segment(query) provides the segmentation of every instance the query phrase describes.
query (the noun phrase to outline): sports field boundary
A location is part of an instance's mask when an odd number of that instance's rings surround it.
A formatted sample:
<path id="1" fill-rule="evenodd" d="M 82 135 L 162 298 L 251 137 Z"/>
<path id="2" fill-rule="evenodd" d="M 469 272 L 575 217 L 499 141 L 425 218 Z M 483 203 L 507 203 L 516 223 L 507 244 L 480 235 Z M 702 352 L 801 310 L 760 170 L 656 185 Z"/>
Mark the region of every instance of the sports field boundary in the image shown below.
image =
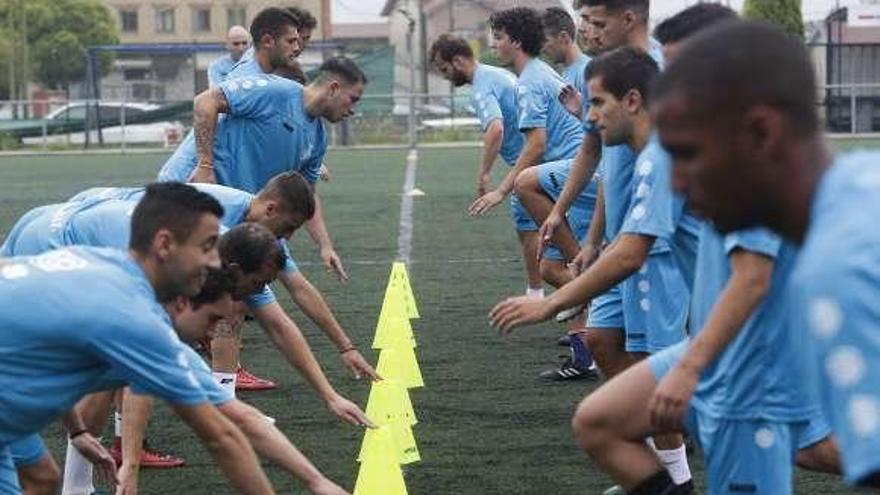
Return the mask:
<path id="1" fill-rule="evenodd" d="M 403 262 L 408 265 L 410 261 L 412 249 L 413 217 L 413 195 L 411 194 L 415 187 L 416 175 L 419 154 L 417 148 L 411 148 L 406 157 L 406 165 L 404 182 L 402 190 L 398 236 L 397 260 Z"/>

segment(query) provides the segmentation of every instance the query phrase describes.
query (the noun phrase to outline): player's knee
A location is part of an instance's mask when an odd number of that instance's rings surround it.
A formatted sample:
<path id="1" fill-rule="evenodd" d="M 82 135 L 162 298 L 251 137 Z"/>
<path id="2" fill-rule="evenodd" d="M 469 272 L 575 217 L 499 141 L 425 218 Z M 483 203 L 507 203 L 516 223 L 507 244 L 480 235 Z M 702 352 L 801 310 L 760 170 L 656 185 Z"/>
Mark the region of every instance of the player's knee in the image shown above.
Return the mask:
<path id="1" fill-rule="evenodd" d="M 526 195 L 537 190 L 538 186 L 537 171 L 534 166 L 527 169 L 519 173 L 515 179 L 514 184 L 514 189 L 519 196 Z"/>
<path id="2" fill-rule="evenodd" d="M 572 426 L 576 440 L 583 450 L 589 453 L 595 453 L 608 443 L 607 433 L 607 429 L 603 427 L 606 423 L 603 417 L 601 409 L 596 402 L 587 396 L 578 406 L 572 419 Z"/>
<path id="3" fill-rule="evenodd" d="M 827 437 L 819 442 L 806 448 L 798 450 L 795 457 L 795 461 L 797 466 L 808 470 L 835 474 L 840 473 L 840 454 L 835 441 L 831 437 Z"/>

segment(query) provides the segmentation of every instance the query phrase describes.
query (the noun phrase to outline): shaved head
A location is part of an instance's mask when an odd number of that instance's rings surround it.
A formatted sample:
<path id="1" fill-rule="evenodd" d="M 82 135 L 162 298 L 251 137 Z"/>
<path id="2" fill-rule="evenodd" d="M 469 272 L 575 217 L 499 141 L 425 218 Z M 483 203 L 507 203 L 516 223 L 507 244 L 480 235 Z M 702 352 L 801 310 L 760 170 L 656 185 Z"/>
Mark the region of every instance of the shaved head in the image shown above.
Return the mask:
<path id="1" fill-rule="evenodd" d="M 238 61 L 250 45 L 250 35 L 247 29 L 241 26 L 237 25 L 231 27 L 228 32 L 226 38 L 226 48 L 233 60 Z"/>

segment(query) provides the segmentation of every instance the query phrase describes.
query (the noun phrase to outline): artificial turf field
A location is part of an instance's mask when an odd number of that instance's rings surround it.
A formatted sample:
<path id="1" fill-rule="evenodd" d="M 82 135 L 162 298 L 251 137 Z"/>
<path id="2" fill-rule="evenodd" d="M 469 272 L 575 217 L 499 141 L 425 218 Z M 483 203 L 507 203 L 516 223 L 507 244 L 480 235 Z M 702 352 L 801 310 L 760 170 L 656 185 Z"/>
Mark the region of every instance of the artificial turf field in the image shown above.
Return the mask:
<path id="1" fill-rule="evenodd" d="M 427 194 L 414 200 L 411 276 L 422 318 L 414 323 L 425 388 L 410 391 L 420 422 L 414 429 L 423 461 L 406 468 L 406 481 L 410 494 L 596 494 L 611 483 L 575 446 L 568 423 L 576 403 L 598 385 L 593 382 L 550 384 L 537 380 L 537 373 L 558 363 L 565 349 L 554 345 L 561 328 L 552 323 L 523 329 L 503 340 L 489 327 L 486 314 L 497 300 L 522 291 L 522 273 L 506 204 L 486 219 L 468 219 L 465 210 L 473 195 L 478 149 L 422 149 L 415 184 Z M 405 153 L 398 150 L 331 151 L 327 158 L 334 180 L 319 186 L 328 226 L 352 279 L 344 286 L 325 273 L 305 231 L 294 235 L 294 253 L 304 273 L 324 294 L 345 329 L 374 364 L 378 354 L 369 349 L 390 267 L 395 257 Z M 352 490 L 358 466 L 355 460 L 364 433 L 337 420 L 273 347 L 255 324 L 245 330 L 243 361 L 254 373 L 277 380 L 279 388 L 270 392 L 243 393 L 238 396 L 276 418 L 278 425 L 326 475 Z M 166 154 L 0 156 L 0 239 L 22 213 L 35 206 L 60 201 L 85 188 L 100 185 L 135 185 L 152 179 Z M 148 433 L 152 445 L 186 457 L 186 467 L 164 471 L 141 471 L 141 491 L 147 494 L 208 494 L 231 493 L 218 468 L 193 435 L 164 407 L 158 407 Z M 316 356 L 337 390 L 364 407 L 370 386 L 348 378 L 330 341 L 290 303 L 286 294 L 280 298 L 309 339 Z M 798 471 L 795 493 L 848 493 L 837 478 Z M 265 465 L 278 493 L 304 493 L 303 487 L 279 469 Z M 63 461 L 63 436 L 56 424 L 43 433 L 59 464 Z M 691 466 L 701 490 L 703 477 L 701 456 L 691 455 Z M 851 141 L 837 147 L 852 147 Z M 503 167 L 495 167 L 499 178 Z"/>

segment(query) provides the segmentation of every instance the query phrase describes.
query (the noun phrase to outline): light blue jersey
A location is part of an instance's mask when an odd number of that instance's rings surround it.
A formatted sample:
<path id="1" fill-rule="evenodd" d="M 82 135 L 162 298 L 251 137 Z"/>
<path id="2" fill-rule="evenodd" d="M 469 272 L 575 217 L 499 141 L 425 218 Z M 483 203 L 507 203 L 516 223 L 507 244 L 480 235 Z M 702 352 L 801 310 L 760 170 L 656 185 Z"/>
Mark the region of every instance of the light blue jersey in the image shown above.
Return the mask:
<path id="1" fill-rule="evenodd" d="M 580 94 L 582 98 L 582 109 L 581 113 L 582 121 L 585 122 L 589 111 L 589 90 L 585 76 L 585 71 L 591 60 L 586 54 L 580 53 L 574 62 L 563 69 L 562 76 L 568 84 L 572 85 Z"/>
<path id="2" fill-rule="evenodd" d="M 518 127 L 518 110 L 516 98 L 516 76 L 507 70 L 483 64 L 477 64 L 472 83 L 471 98 L 471 103 L 480 122 L 482 131 L 485 132 L 493 121 L 500 120 L 503 126 L 503 139 L 499 155 L 508 165 L 513 166 L 521 153 L 524 142 L 524 138 Z"/>
<path id="3" fill-rule="evenodd" d="M 227 118 L 219 119 L 216 126 L 213 151 L 215 172 L 217 183 L 256 194 L 274 175 L 292 170 L 298 171 L 312 184 L 318 180 L 327 144 L 327 138 L 322 120 L 307 113 L 304 106 L 302 84 L 272 75 L 258 75 L 225 81 L 219 87 L 228 102 Z M 197 159 L 194 135 L 191 131 L 159 172 L 159 180 L 186 182 L 195 170 Z"/>
<path id="4" fill-rule="evenodd" d="M 730 256 L 735 250 L 743 250 L 772 258 L 774 265 L 769 291 L 734 339 L 723 352 L 703 373 L 691 403 L 700 412 L 717 418 L 736 419 L 759 419 L 783 422 L 794 422 L 807 420 L 818 412 L 814 402 L 810 401 L 804 387 L 803 353 L 795 351 L 803 335 L 803 328 L 788 324 L 786 287 L 797 256 L 796 248 L 765 229 L 754 229 L 741 231 L 722 236 L 708 224 L 704 224 L 700 238 L 698 260 L 692 301 L 691 330 L 693 335 L 699 334 L 732 274 Z"/>
<path id="5" fill-rule="evenodd" d="M 207 72 L 209 87 L 216 87 L 225 80 L 234 67 L 239 62 L 233 60 L 229 54 L 225 54 L 211 62 L 208 68 Z"/>
<path id="6" fill-rule="evenodd" d="M 633 175 L 638 154 L 633 149 L 626 145 L 618 145 L 619 146 L 604 147 L 601 160 L 597 168 L 597 174 L 602 185 L 605 208 L 605 236 L 607 241 L 613 241 L 621 231 L 625 219 L 631 203 L 631 193 L 633 186 Z"/>
<path id="7" fill-rule="evenodd" d="M 137 393 L 153 395 L 177 405 L 195 405 L 208 402 L 208 395 L 221 392 L 205 390 L 212 382 L 198 377 L 207 370 L 190 367 L 187 346 L 180 341 L 144 272 L 125 252 L 113 249 L 77 247 L 55 250 L 38 256 L 2 259 L 0 266 L 0 373 L 0 448 L 16 439 L 40 430 L 73 406 L 82 396 L 95 391 L 117 388 L 128 382 Z"/>
<path id="8" fill-rule="evenodd" d="M 551 67 L 540 59 L 534 58 L 527 63 L 517 81 L 517 98 L 519 109 L 518 127 L 521 131 L 542 128 L 546 130 L 546 148 L 541 162 L 548 162 L 573 158 L 581 144 L 584 135 L 576 118 L 567 112 L 558 99 L 559 93 L 566 83 Z"/>
<path id="9" fill-rule="evenodd" d="M 880 250 L 880 231 L 877 227 L 877 213 L 880 209 L 880 154 L 873 152 L 857 152 L 838 157 L 831 168 L 826 171 L 813 197 L 808 231 L 790 284 L 794 327 L 801 332 L 792 350 L 792 354 L 807 354 L 820 401 L 841 449 L 844 473 L 848 482 L 853 483 L 880 470 L 880 362 L 877 358 L 880 354 Z"/>

